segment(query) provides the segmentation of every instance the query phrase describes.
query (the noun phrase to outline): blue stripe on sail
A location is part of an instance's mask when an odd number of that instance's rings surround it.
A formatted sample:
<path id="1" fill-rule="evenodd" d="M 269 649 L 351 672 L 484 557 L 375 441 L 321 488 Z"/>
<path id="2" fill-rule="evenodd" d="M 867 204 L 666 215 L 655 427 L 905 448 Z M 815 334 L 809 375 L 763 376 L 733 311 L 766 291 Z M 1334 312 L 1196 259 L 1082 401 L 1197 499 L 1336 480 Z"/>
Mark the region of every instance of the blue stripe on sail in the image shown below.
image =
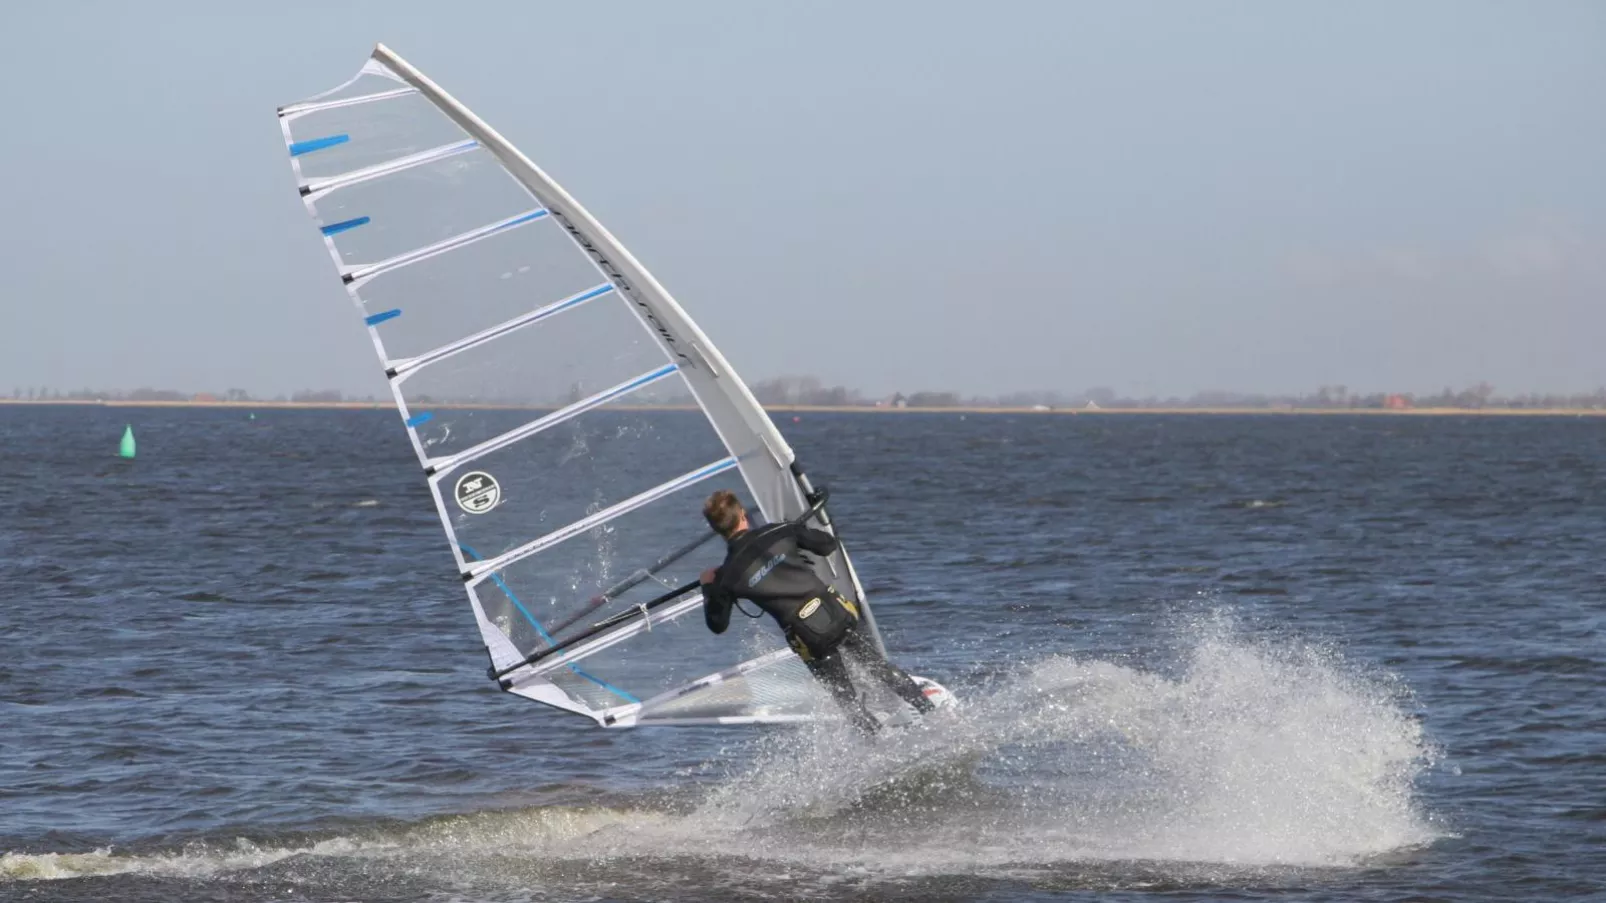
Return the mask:
<path id="1" fill-rule="evenodd" d="M 668 364 L 663 367 L 646 374 L 631 382 L 622 386 L 615 392 L 611 394 L 608 400 L 630 392 L 642 386 L 662 378 L 678 370 L 678 364 Z"/>
<path id="2" fill-rule="evenodd" d="M 400 309 L 393 309 L 364 317 L 364 323 L 371 326 L 399 317 L 402 313 Z"/>
<path id="3" fill-rule="evenodd" d="M 348 271 L 343 274 L 342 281 L 348 285 L 359 280 L 364 280 L 435 255 L 456 249 L 549 215 L 549 210 L 538 208 L 525 214 L 440 241 L 361 268 Z"/>
<path id="4" fill-rule="evenodd" d="M 555 640 L 525 607 L 498 573 L 493 573 L 491 577 L 493 581 L 534 628 L 549 646 L 556 645 Z M 566 666 L 576 675 L 591 681 L 631 703 L 639 703 L 640 699 L 600 678 L 588 673 L 575 664 L 570 663 Z M 475 560 L 484 560 L 472 548 L 460 543 L 460 548 Z"/>
<path id="5" fill-rule="evenodd" d="M 695 482 L 717 473 L 731 468 L 737 466 L 736 458 L 732 457 L 709 466 L 700 471 L 685 478 L 686 483 Z"/>
<path id="6" fill-rule="evenodd" d="M 289 153 L 293 157 L 345 143 L 350 140 L 348 134 L 339 134 L 330 136 L 293 143 L 289 146 Z"/>
<path id="7" fill-rule="evenodd" d="M 640 703 L 640 699 L 626 691 L 617 687 L 572 663 L 567 666 L 572 672 L 581 677 L 591 681 L 620 697 L 629 703 Z"/>
<path id="8" fill-rule="evenodd" d="M 415 428 L 431 420 L 434 415 L 430 412 L 422 412 L 405 419 L 405 425 L 409 428 Z"/>
<path id="9" fill-rule="evenodd" d="M 370 222 L 370 217 L 365 216 L 355 218 L 320 227 L 321 233 L 325 236 L 332 236 L 342 232 L 362 226 Z"/>
<path id="10" fill-rule="evenodd" d="M 555 313 L 595 298 L 614 290 L 615 286 L 611 283 L 607 283 L 572 298 L 552 310 L 550 313 Z"/>
<path id="11" fill-rule="evenodd" d="M 501 224 L 486 234 L 495 234 L 499 232 L 548 215 L 548 211 L 544 209 L 538 209 L 522 216 L 513 219 Z"/>

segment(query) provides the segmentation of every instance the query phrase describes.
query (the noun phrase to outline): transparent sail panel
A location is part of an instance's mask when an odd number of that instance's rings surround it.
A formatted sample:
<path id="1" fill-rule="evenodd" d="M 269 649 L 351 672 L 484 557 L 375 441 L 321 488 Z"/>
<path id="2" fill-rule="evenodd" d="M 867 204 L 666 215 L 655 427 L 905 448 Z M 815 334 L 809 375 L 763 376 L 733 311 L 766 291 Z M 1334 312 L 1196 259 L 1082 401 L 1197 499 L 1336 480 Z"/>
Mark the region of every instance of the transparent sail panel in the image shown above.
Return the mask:
<path id="1" fill-rule="evenodd" d="M 315 203 L 325 230 L 329 231 L 343 263 L 353 266 L 377 262 L 534 209 L 540 205 L 511 177 L 488 151 L 477 148 L 440 157 L 405 169 L 330 190 Z"/>
<path id="2" fill-rule="evenodd" d="M 386 321 L 379 328 L 388 359 L 395 360 L 413 357 L 607 284 L 599 269 L 575 247 L 557 223 L 544 218 L 377 276 L 355 288 L 368 316 L 399 310 L 402 315 Z M 628 330 L 619 327 L 616 337 L 634 346 L 649 339 L 628 309 L 614 312 L 632 321 Z M 617 297 L 602 300 L 616 307 L 623 301 Z M 606 354 L 606 348 L 593 349 Z"/>
<path id="3" fill-rule="evenodd" d="M 652 700 L 701 678 L 729 669 L 734 663 L 779 651 L 796 663 L 772 618 L 734 615 L 727 633 L 717 636 L 706 628 L 697 592 L 679 598 L 692 600 L 671 620 L 662 615 L 676 606 L 655 607 L 650 631 L 639 607 L 695 580 L 701 569 L 717 564 L 724 554 L 723 542 L 710 538 L 699 514 L 704 493 L 718 487 L 740 490 L 739 481 L 714 479 L 584 533 L 536 557 L 513 564 L 474 586 L 473 593 L 489 619 L 524 655 L 574 641 L 542 668 L 541 678 L 560 686 L 569 696 L 595 711 Z M 663 704 L 680 717 L 705 717 L 741 715 L 742 704 L 762 704 L 768 713 L 796 717 L 809 711 L 812 683 L 799 665 L 791 670 L 781 665 L 747 689 L 747 680 L 731 678 L 728 693 L 705 699 L 706 689 Z M 617 620 L 613 630 L 596 633 L 596 625 Z"/>
<path id="4" fill-rule="evenodd" d="M 698 720 L 734 717 L 802 718 L 834 715 L 832 704 L 823 689 L 808 675 L 805 667 L 795 655 L 788 655 L 757 670 L 729 677 L 689 693 L 649 705 L 641 711 L 638 720 L 645 723 L 656 721 Z"/>
<path id="5" fill-rule="evenodd" d="M 356 76 L 339 86 L 297 103 L 286 105 L 284 113 L 292 113 L 299 108 L 367 97 L 398 90 L 412 90 L 401 79 L 377 61 L 369 61 Z"/>
<path id="6" fill-rule="evenodd" d="M 492 558 L 645 492 L 728 458 L 725 451 L 706 424 L 692 412 L 639 412 L 615 410 L 610 406 L 581 415 L 456 468 L 444 476 L 443 493 L 451 504 L 452 525 L 461 543 L 475 547 L 481 560 Z M 458 491 L 457 485 L 478 479 L 474 474 L 488 474 L 499 487 L 499 501 L 486 513 L 474 513 L 454 501 L 458 496 L 468 497 L 474 490 Z M 682 536 L 700 528 L 700 494 L 686 522 Z"/>
<path id="7" fill-rule="evenodd" d="M 503 568 L 472 587 L 489 620 L 500 628 L 523 654 L 528 655 L 584 633 L 607 618 L 627 612 L 697 578 L 703 569 L 717 565 L 724 557 L 724 543 L 716 539 L 697 544 L 710 534 L 700 512 L 706 494 L 720 488 L 738 491 L 742 488 L 731 470 L 603 523 Z M 463 537 L 466 561 L 485 560 L 496 556 Z M 706 663 L 709 673 L 738 660 L 727 646 L 723 657 Z M 483 541 L 498 542 L 497 552 L 510 543 L 484 536 Z M 694 545 L 675 561 L 664 560 Z"/>
<path id="8" fill-rule="evenodd" d="M 568 663 L 554 667 L 544 675 L 594 708 L 609 708 L 621 704 L 620 690 L 642 703 L 730 667 L 737 662 L 784 650 L 784 642 L 772 618 L 749 619 L 735 612 L 728 632 L 716 636 L 706 628 L 700 606 L 694 606 L 669 622 L 656 622 L 651 631 L 639 629 L 603 650 L 571 664 L 608 683 L 608 688 L 582 677 L 586 687 L 565 676 L 574 674 Z M 774 682 L 757 682 L 767 711 L 748 714 L 806 715 L 815 698 L 810 692 L 812 681 L 794 654 L 795 670 L 780 669 Z M 667 703 L 652 711 L 677 710 L 685 717 L 698 710 L 698 717 L 733 716 L 761 699 L 759 694 L 749 691 L 742 680 L 732 680 L 730 694 L 709 693 L 718 684 L 684 696 L 677 707 Z"/>
<path id="9" fill-rule="evenodd" d="M 471 408 L 454 410 L 443 406 L 470 404 L 515 406 L 549 411 L 663 371 L 670 366 L 616 294 L 609 293 L 439 360 L 404 376 L 398 385 L 411 413 L 433 412 L 433 418 L 417 430 L 433 458 L 460 453 L 507 430 L 507 415 L 501 412 L 488 416 Z M 627 398 L 640 405 L 662 400 L 665 379 L 628 389 Z M 388 342 L 391 330 L 409 317 L 404 313 L 377 326 L 380 336 Z"/>
<path id="10" fill-rule="evenodd" d="M 360 104 L 323 109 L 285 117 L 294 142 L 289 149 L 301 177 L 308 180 L 334 176 L 469 138 L 467 134 L 432 106 L 429 101 L 416 92 Z M 401 87 L 396 83 L 386 81 L 387 86 L 376 90 L 386 91 Z"/>

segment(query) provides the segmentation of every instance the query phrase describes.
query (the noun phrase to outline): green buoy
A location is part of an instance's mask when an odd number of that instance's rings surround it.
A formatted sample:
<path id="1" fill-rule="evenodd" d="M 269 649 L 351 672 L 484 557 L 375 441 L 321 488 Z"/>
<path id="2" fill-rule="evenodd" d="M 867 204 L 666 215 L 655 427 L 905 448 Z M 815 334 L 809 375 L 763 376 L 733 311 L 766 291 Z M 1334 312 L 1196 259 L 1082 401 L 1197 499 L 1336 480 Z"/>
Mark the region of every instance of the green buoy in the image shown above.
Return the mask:
<path id="1" fill-rule="evenodd" d="M 131 459 L 135 457 L 136 451 L 136 445 L 135 438 L 130 425 L 127 425 L 119 446 L 119 457 Z"/>

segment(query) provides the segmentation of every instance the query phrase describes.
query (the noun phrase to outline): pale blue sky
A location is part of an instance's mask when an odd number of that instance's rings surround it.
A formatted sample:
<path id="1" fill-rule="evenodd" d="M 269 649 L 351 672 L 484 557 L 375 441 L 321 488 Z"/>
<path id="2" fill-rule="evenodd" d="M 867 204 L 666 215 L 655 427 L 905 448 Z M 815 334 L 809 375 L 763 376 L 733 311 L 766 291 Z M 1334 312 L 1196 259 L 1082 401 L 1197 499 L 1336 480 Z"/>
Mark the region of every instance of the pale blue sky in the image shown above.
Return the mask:
<path id="1" fill-rule="evenodd" d="M 339 84 L 383 40 L 470 106 L 573 192 L 664 282 L 749 380 L 805 371 L 874 393 L 919 387 L 981 393 L 1109 385 L 1126 394 L 1303 390 L 1334 382 L 1362 391 L 1425 391 L 1487 379 L 1503 391 L 1592 389 L 1606 380 L 1606 4 L 1597 2 L 1133 3 L 555 3 L 452 3 L 205 3 L 62 3 L 17 5 L 0 34 L 0 70 L 7 120 L 0 161 L 9 177 L 0 232 L 0 394 L 14 386 L 244 388 L 263 395 L 321 386 L 368 394 L 383 389 L 370 348 L 293 188 L 273 108 Z M 811 332 L 838 336 L 835 359 L 810 344 Z"/>

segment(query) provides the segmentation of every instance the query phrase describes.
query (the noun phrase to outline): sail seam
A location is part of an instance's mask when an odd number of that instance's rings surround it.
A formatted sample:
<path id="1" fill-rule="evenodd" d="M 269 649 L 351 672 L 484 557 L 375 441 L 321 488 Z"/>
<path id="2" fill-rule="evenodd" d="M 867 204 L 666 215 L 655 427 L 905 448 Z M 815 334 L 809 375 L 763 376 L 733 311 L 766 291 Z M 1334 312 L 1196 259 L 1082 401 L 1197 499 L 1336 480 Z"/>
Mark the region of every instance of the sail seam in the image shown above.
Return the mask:
<path id="1" fill-rule="evenodd" d="M 561 300 L 513 318 L 466 337 L 411 358 L 390 362 L 389 371 L 393 377 L 399 377 L 418 369 L 545 319 L 565 310 L 571 309 L 614 290 L 612 283 L 604 283 Z"/>
<path id="2" fill-rule="evenodd" d="M 557 410 L 542 417 L 453 455 L 429 461 L 425 470 L 431 475 L 443 474 L 463 464 L 508 446 L 671 375 L 679 369 L 675 364 L 668 364 Z"/>
<path id="3" fill-rule="evenodd" d="M 426 246 L 365 266 L 347 269 L 342 276 L 342 282 L 354 286 L 379 275 L 456 249 L 547 216 L 549 212 L 542 207 L 477 228 Z"/>
<path id="4" fill-rule="evenodd" d="M 481 143 L 474 139 L 469 139 L 352 170 L 338 175 L 308 181 L 299 190 L 304 197 L 315 200 L 336 189 L 405 171 L 418 166 L 479 148 Z"/>
<path id="5" fill-rule="evenodd" d="M 522 559 L 537 553 L 682 489 L 735 467 L 737 462 L 735 457 L 728 457 L 685 474 L 507 552 L 493 559 L 470 566 L 467 576 L 471 584 L 481 582 L 488 573 L 504 569 Z"/>

